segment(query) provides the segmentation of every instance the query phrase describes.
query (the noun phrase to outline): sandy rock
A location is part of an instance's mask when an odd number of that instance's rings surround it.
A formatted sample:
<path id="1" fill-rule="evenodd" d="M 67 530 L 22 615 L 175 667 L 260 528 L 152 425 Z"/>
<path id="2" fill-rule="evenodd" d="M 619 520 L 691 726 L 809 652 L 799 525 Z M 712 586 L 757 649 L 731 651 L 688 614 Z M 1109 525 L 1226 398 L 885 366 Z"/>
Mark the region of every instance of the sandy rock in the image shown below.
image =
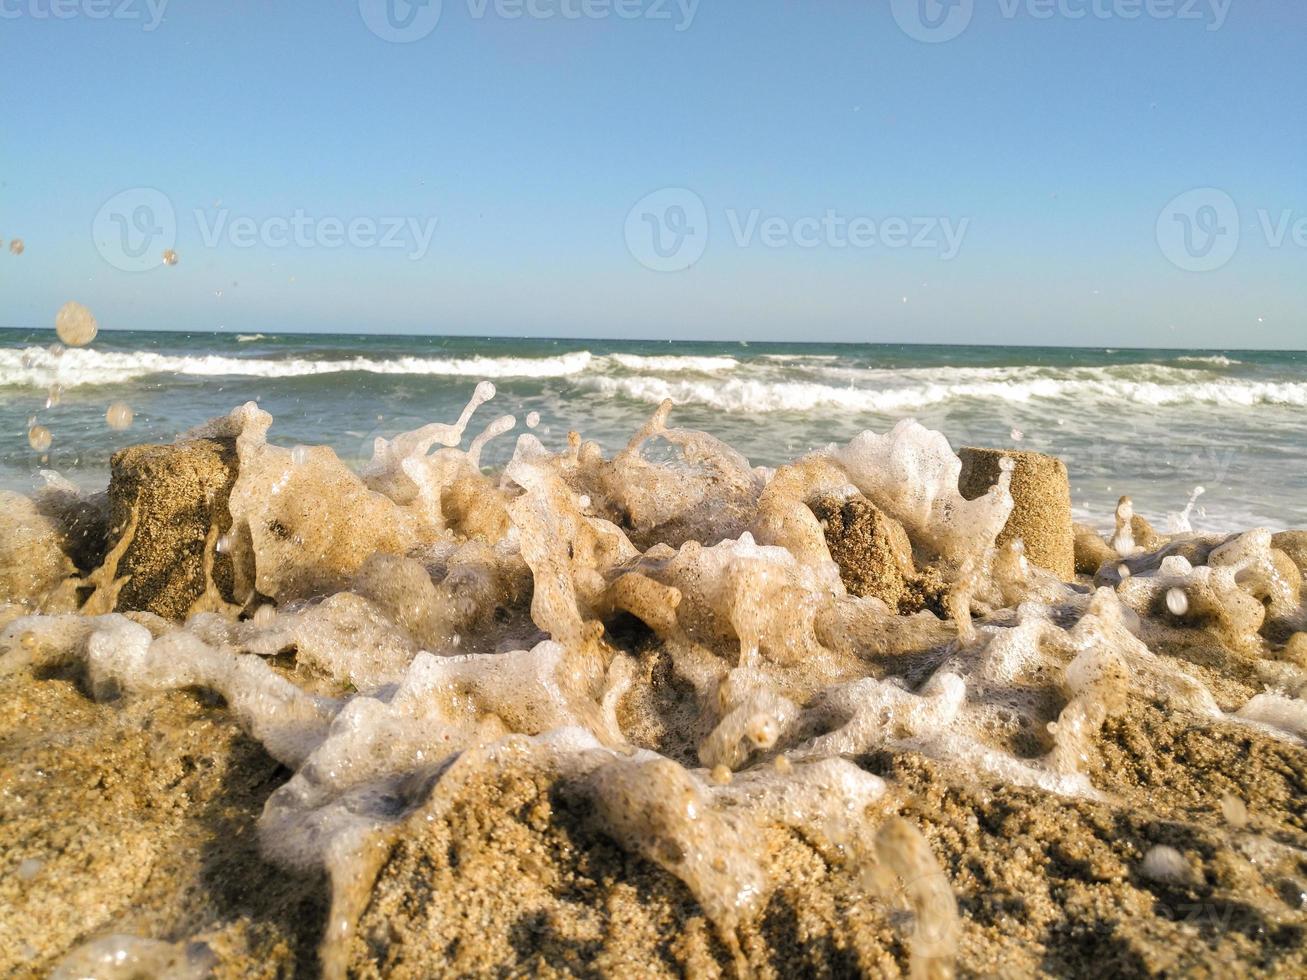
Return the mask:
<path id="1" fill-rule="evenodd" d="M 146 610 L 170 619 L 184 619 L 192 603 L 205 591 L 204 555 L 214 526 L 220 536 L 232 526 L 227 502 L 238 471 L 234 441 L 203 439 L 171 445 L 137 445 L 120 451 L 113 456 L 110 486 L 111 526 L 116 541 L 130 525 L 133 507 L 139 512 L 134 536 L 119 565 L 117 575 L 130 577 L 118 597 L 117 610 Z M 229 558 L 215 553 L 214 578 L 223 595 L 231 599 L 232 569 Z"/>
<path id="2" fill-rule="evenodd" d="M 1307 531 L 1301 530 L 1289 530 L 1272 535 L 1272 547 L 1286 554 L 1303 574 L 1307 576 Z"/>
<path id="3" fill-rule="evenodd" d="M 45 681 L 21 674 L 0 679 L 0 977 L 49 977 L 51 968 L 84 943 L 109 935 L 176 941 L 214 965 L 211 977 L 315 975 L 317 971 L 317 947 L 326 914 L 326 882 L 319 874 L 298 874 L 270 865 L 260 857 L 255 822 L 268 795 L 284 780 L 284 771 L 209 698 L 192 693 L 172 693 L 99 704 L 85 697 L 75 676 L 66 673 Z"/>
<path id="4" fill-rule="evenodd" d="M 61 548 L 62 537 L 56 523 L 42 514 L 32 500 L 20 494 L 0 490 L 0 606 L 11 603 L 29 610 L 62 611 L 69 608 L 71 590 L 70 577 L 75 575 L 75 568 Z"/>
<path id="5" fill-rule="evenodd" d="M 110 545 L 110 506 L 107 490 L 91 494 L 81 494 L 74 486 L 60 482 L 43 487 L 33 498 L 39 512 L 54 521 L 61 535 L 61 546 L 81 572 L 89 573 L 101 564 Z"/>
<path id="6" fill-rule="evenodd" d="M 873 596 L 896 609 L 914 573 L 911 544 L 902 526 L 861 495 L 846 498 L 829 495 L 820 497 L 811 504 L 812 511 L 821 523 L 831 556 L 839 566 L 842 580 L 850 593 L 860 597 Z"/>
<path id="7" fill-rule="evenodd" d="M 1093 576 L 1098 572 L 1103 563 L 1121 558 L 1099 533 L 1092 528 L 1081 524 L 1073 524 L 1074 542 L 1074 560 L 1076 573 Z"/>
<path id="8" fill-rule="evenodd" d="M 1024 540 L 1026 557 L 1034 564 L 1051 571 L 1065 581 L 1073 580 L 1075 572 L 1074 532 L 1072 528 L 1069 480 L 1065 465 L 1060 459 L 1036 452 L 963 447 L 958 454 L 963 464 L 959 482 L 961 493 L 968 499 L 977 499 L 999 480 L 1001 459 L 1007 458 L 1015 463 L 1011 486 L 1014 508 L 996 543 L 1002 545 L 1018 538 Z"/>

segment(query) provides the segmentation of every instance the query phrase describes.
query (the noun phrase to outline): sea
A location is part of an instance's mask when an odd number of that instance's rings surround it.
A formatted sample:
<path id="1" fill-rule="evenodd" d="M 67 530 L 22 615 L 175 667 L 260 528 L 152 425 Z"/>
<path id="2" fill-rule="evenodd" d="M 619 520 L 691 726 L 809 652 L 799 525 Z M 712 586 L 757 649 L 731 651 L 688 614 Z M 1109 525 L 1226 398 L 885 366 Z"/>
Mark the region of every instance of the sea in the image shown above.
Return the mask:
<path id="1" fill-rule="evenodd" d="M 477 414 L 471 432 L 501 414 L 514 414 L 523 433 L 529 413 L 539 413 L 534 432 L 547 446 L 562 448 L 573 429 L 611 452 L 620 448 L 663 399 L 673 400 L 672 425 L 704 430 L 730 443 L 757 465 L 773 467 L 866 430 L 885 432 L 899 419 L 912 418 L 945 434 L 955 448 L 970 445 L 1027 449 L 1059 455 L 1069 467 L 1076 520 L 1110 528 L 1118 497 L 1132 495 L 1136 510 L 1163 528 L 1194 500 L 1189 519 L 1196 532 L 1307 526 L 1307 353 L 1093 348 L 528 339 L 373 335 L 103 331 L 85 348 L 61 348 L 53 330 L 0 329 L 0 487 L 31 493 L 51 470 L 90 491 L 106 486 L 111 454 L 132 443 L 172 441 L 179 433 L 251 399 L 275 416 L 270 438 L 281 445 L 328 445 L 353 466 L 371 457 L 373 440 L 435 421 L 453 421 L 481 379 L 496 384 L 497 398 Z M 512 453 L 514 434 L 493 441 L 483 460 L 498 466 Z M 132 424 L 123 430 L 108 426 L 105 412 L 118 402 L 131 408 Z M 34 424 L 49 430 L 50 443 L 43 453 L 31 447 L 28 433 Z"/>

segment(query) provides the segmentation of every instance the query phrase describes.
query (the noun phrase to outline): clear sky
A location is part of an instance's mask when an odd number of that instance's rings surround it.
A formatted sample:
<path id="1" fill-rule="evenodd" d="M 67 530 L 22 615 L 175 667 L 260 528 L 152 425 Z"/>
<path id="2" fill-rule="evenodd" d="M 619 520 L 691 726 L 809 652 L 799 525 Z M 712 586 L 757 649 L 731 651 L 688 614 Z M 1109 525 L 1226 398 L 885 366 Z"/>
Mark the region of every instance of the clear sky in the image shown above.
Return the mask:
<path id="1" fill-rule="evenodd" d="M 104 328 L 352 331 L 621 337 L 1305 348 L 1307 339 L 1307 5 L 1295 0 L 950 0 L 456 0 L 361 0 L 0 0 L 0 239 L 23 238 L 24 254 L 0 253 L 0 325 L 44 327 L 67 298 L 90 305 Z M 171 243 L 179 264 L 162 264 Z"/>

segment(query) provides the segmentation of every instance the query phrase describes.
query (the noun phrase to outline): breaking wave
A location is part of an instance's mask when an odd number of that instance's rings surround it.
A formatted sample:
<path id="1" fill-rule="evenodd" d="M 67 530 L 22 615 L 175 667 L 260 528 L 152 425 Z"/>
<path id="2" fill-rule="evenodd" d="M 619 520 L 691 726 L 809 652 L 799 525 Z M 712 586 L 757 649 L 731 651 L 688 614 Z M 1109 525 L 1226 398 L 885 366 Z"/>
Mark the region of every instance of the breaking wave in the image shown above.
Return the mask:
<path id="1" fill-rule="evenodd" d="M 913 409 L 961 398 L 1016 403 L 1040 399 L 1057 399 L 1161 406 L 1192 404 L 1238 407 L 1264 405 L 1307 406 L 1307 383 L 1235 381 L 1177 384 L 1107 378 L 1035 378 L 1027 380 L 987 380 L 925 383 L 886 388 L 801 382 L 771 382 L 738 378 L 710 381 L 674 380 L 652 377 L 586 377 L 579 382 L 599 392 L 653 404 L 669 398 L 678 404 L 695 404 L 729 412 L 758 413 L 807 411 L 819 408 L 839 408 L 851 411 L 888 413 Z"/>
<path id="2" fill-rule="evenodd" d="M 0 350 L 0 386 L 45 386 L 56 384 L 66 387 L 120 383 L 158 374 L 207 377 L 230 376 L 284 378 L 355 372 L 394 375 L 415 375 L 490 378 L 544 378 L 569 376 L 585 370 L 593 358 L 588 351 L 572 352 L 554 357 L 487 357 L 453 358 L 406 356 L 389 359 L 358 357 L 339 359 L 270 359 L 230 357 L 218 355 L 179 356 L 145 352 L 108 352 L 85 349 L 69 349 L 56 354 L 45 348 L 29 348 L 23 351 L 12 349 Z"/>

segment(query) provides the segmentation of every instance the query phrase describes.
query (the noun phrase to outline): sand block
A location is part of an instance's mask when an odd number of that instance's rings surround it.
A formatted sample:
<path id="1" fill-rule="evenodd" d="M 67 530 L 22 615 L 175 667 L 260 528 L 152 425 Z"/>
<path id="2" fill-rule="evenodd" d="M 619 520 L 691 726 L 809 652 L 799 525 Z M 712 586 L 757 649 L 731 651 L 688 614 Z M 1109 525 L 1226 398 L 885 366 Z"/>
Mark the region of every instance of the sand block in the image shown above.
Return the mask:
<path id="1" fill-rule="evenodd" d="M 1102 536 L 1091 527 L 1080 524 L 1073 524 L 1075 570 L 1077 574 L 1096 575 L 1103 563 L 1115 560 L 1120 561 L 1120 556 Z"/>
<path id="2" fill-rule="evenodd" d="M 860 597 L 872 596 L 882 600 L 895 610 L 908 592 L 910 582 L 915 574 L 910 541 L 904 527 L 860 494 L 848 498 L 832 495 L 821 496 L 809 505 L 822 525 L 831 556 L 840 568 L 841 578 L 849 592 Z"/>
<path id="3" fill-rule="evenodd" d="M 71 590 L 75 568 L 61 548 L 62 538 L 57 523 L 40 513 L 34 501 L 17 493 L 0 490 L 0 608 L 11 603 L 23 613 L 38 611 L 70 611 L 76 607 Z"/>
<path id="4" fill-rule="evenodd" d="M 205 563 L 206 546 L 214 549 L 213 578 L 224 597 L 232 598 L 233 571 L 230 559 L 215 548 L 216 537 L 226 533 L 232 524 L 227 502 L 238 472 L 235 442 L 231 439 L 201 439 L 170 445 L 139 445 L 124 449 L 113 455 L 109 490 L 112 539 L 118 543 L 131 526 L 133 507 L 139 512 L 133 537 L 118 566 L 117 577 L 130 576 L 118 597 L 117 610 L 145 610 L 172 620 L 184 619 L 193 602 L 206 590 Z"/>
<path id="5" fill-rule="evenodd" d="M 969 499 L 978 498 L 999 480 L 1001 459 L 1011 459 L 1015 465 L 1011 486 L 1014 508 L 996 543 L 1001 545 L 1019 538 L 1025 542 L 1025 553 L 1029 561 L 1056 574 L 1064 581 L 1072 581 L 1075 573 L 1075 554 L 1069 482 L 1066 466 L 1060 459 L 1037 452 L 964 447 L 958 453 L 963 465 L 958 484 L 963 496 Z"/>
<path id="6" fill-rule="evenodd" d="M 1303 575 L 1307 575 L 1307 531 L 1301 530 L 1288 530 L 1272 535 L 1272 547 L 1286 554 Z"/>

